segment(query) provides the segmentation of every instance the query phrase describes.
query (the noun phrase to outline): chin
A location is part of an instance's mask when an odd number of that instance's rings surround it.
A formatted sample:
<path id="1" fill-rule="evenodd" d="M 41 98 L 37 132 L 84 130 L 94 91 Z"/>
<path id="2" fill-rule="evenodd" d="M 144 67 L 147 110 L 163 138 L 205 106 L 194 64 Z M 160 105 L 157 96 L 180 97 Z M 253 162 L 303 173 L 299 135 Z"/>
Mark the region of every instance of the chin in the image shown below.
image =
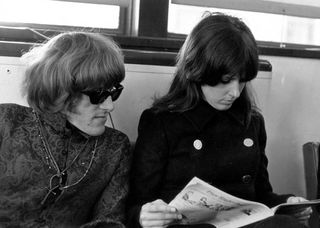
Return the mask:
<path id="1" fill-rule="evenodd" d="M 231 108 L 232 104 L 227 104 L 229 105 L 222 105 L 220 108 L 221 111 L 225 111 Z"/>
<path id="2" fill-rule="evenodd" d="M 222 106 L 215 108 L 220 111 L 225 111 L 231 108 L 231 106 Z"/>
<path id="3" fill-rule="evenodd" d="M 104 126 L 98 129 L 95 129 L 89 132 L 87 132 L 88 135 L 93 136 L 98 136 L 103 134 L 105 130 L 105 127 Z"/>

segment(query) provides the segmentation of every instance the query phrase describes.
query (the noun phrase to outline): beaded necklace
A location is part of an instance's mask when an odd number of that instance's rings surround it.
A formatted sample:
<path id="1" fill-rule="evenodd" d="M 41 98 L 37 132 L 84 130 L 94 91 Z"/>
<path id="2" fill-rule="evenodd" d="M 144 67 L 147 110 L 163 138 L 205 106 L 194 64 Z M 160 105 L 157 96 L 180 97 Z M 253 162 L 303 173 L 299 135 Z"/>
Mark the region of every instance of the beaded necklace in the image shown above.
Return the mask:
<path id="1" fill-rule="evenodd" d="M 47 164 L 49 165 L 49 168 L 51 168 L 50 164 L 50 160 L 53 165 L 53 166 L 57 173 L 50 178 L 50 184 L 49 193 L 51 193 L 52 189 L 53 189 L 51 185 L 52 181 L 56 176 L 60 179 L 58 188 L 61 190 L 64 190 L 73 186 L 77 184 L 85 178 L 91 167 L 93 163 L 95 156 L 98 139 L 98 137 L 95 141 L 94 147 L 91 153 L 91 158 L 88 166 L 84 174 L 79 180 L 74 183 L 70 185 L 65 186 L 61 186 L 63 177 L 66 173 L 66 171 L 70 168 L 80 155 L 87 145 L 89 141 L 89 139 L 88 138 L 85 144 L 84 144 L 79 153 L 77 153 L 77 154 L 72 161 L 67 167 L 62 170 L 61 171 L 56 161 L 53 156 L 46 139 L 44 136 L 43 131 L 44 128 L 40 120 L 39 116 L 37 112 L 33 110 L 36 119 L 37 125 L 39 132 L 39 136 L 43 145 L 43 150 L 46 155 Z"/>

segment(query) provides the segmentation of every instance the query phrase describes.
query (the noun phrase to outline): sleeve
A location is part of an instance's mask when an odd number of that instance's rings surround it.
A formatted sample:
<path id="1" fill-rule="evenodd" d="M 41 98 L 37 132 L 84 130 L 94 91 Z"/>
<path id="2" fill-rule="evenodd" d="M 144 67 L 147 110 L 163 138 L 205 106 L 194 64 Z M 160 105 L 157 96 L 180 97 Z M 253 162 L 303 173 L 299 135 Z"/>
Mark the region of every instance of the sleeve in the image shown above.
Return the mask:
<path id="1" fill-rule="evenodd" d="M 126 136 L 124 142 L 122 142 L 118 152 L 121 155 L 118 166 L 114 173 L 112 178 L 103 192 L 101 197 L 98 202 L 93 213 L 93 217 L 92 222 L 86 224 L 80 227 L 83 228 L 121 228 L 125 228 L 125 208 L 129 187 L 129 172 L 131 164 L 131 153 L 129 140 Z"/>
<path id="2" fill-rule="evenodd" d="M 7 118 L 6 117 L 7 114 L 6 109 L 4 104 L 1 104 L 0 107 L 0 149 L 1 147 L 1 146 L 3 138 L 4 133 L 4 129 L 6 125 Z"/>
<path id="3" fill-rule="evenodd" d="M 133 155 L 133 161 L 132 170 L 130 178 L 130 190 L 128 208 L 128 218 L 127 223 L 128 227 L 140 227 L 139 222 L 139 218 L 141 207 L 145 203 L 153 201 L 159 198 L 161 188 L 161 184 L 166 164 L 166 160 L 168 151 L 168 145 L 164 126 L 158 114 L 156 114 L 149 109 L 143 112 L 140 119 L 138 129 L 138 136 Z"/>
<path id="4" fill-rule="evenodd" d="M 264 120 L 263 116 L 261 114 L 257 113 L 256 115 L 258 124 L 256 125 L 258 126 L 257 131 L 259 143 L 260 157 L 260 161 L 258 171 L 258 176 L 257 174 L 255 185 L 257 197 L 257 201 L 258 201 L 265 204 L 270 207 L 286 202 L 287 198 L 293 195 L 287 194 L 281 195 L 274 193 L 271 185 L 269 180 L 269 176 L 267 168 L 268 164 L 268 159 L 265 152 L 267 138 Z"/>

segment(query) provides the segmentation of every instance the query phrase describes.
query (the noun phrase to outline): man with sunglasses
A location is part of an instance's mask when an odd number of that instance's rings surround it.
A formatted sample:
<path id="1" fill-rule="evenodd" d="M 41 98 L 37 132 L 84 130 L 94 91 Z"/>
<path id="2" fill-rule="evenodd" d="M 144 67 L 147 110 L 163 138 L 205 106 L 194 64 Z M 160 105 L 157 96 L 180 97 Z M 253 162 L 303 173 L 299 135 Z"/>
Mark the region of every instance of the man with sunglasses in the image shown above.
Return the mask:
<path id="1" fill-rule="evenodd" d="M 114 129 L 105 126 L 110 113 L 114 108 L 114 103 L 119 97 L 123 89 L 121 82 L 124 78 L 125 74 L 123 58 L 120 50 L 116 44 L 108 38 L 97 34 L 81 32 L 61 33 L 42 45 L 34 48 L 23 56 L 27 65 L 23 87 L 30 108 L 15 104 L 0 104 L 0 227 L 63 227 L 124 227 L 124 218 L 125 202 L 128 190 L 128 175 L 131 158 L 129 141 L 126 135 Z"/>

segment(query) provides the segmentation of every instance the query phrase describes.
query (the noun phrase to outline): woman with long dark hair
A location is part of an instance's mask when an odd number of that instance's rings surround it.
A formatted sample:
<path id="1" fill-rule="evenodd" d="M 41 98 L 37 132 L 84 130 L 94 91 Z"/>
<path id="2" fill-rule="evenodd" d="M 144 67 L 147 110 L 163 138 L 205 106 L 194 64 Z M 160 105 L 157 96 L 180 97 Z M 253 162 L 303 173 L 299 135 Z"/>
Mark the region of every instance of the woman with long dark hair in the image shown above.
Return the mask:
<path id="1" fill-rule="evenodd" d="M 256 77 L 258 72 L 258 50 L 256 42 L 249 28 L 238 18 L 217 13 L 206 16 L 199 22 L 188 36 L 179 54 L 173 81 L 167 94 L 154 102 L 153 107 L 144 111 L 141 116 L 138 129 L 138 136 L 133 156 L 133 166 L 131 176 L 131 186 L 128 227 L 166 227 L 181 222 L 182 216 L 177 209 L 168 204 L 184 187 L 192 178 L 196 176 L 222 190 L 238 197 L 263 203 L 271 207 L 280 203 L 300 201 L 305 199 L 291 195 L 280 195 L 273 193 L 267 170 L 268 161 L 265 153 L 266 139 L 266 134 L 263 117 L 256 106 L 250 88 L 250 81 Z M 311 207 L 290 216 L 275 216 L 250 226 L 255 227 L 304 227 L 297 220 L 304 222 L 310 215 Z"/>

